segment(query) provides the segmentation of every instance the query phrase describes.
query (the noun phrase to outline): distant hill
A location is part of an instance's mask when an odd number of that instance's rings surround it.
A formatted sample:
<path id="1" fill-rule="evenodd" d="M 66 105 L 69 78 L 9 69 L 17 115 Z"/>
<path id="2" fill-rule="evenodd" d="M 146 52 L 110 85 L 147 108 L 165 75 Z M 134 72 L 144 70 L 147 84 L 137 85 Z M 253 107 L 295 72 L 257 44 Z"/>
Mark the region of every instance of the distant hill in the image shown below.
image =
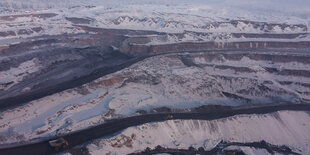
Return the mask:
<path id="1" fill-rule="evenodd" d="M 10 10 L 18 10 L 22 9 L 29 10 L 43 9 L 59 7 L 70 7 L 79 5 L 83 5 L 83 1 L 79 0 L 26 0 L 28 1 L 22 0 L 1 0 L 0 5 L 0 9 L 1 11 Z M 89 3 L 89 1 L 86 2 Z"/>

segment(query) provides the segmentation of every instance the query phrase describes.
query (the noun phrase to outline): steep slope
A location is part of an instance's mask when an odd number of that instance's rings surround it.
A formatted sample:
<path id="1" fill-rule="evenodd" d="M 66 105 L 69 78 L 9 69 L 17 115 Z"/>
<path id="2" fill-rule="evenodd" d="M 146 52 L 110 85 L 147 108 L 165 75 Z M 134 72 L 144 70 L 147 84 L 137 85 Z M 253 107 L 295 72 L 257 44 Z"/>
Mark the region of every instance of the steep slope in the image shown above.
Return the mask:
<path id="1" fill-rule="evenodd" d="M 265 105 L 275 103 L 302 103 L 309 102 L 310 89 L 309 86 L 309 55 L 305 53 L 296 53 L 292 56 L 285 52 L 278 53 L 269 51 L 265 52 L 245 53 L 235 51 L 230 53 L 225 52 L 197 53 L 170 54 L 152 57 L 131 66 L 118 72 L 103 77 L 79 87 L 63 91 L 31 102 L 23 106 L 2 112 L 0 121 L 2 125 L 0 128 L 2 144 L 6 144 L 15 142 L 26 141 L 40 137 L 44 137 L 64 134 L 98 124 L 103 123 L 106 119 L 130 116 L 145 111 L 149 111 L 165 107 L 179 110 L 197 107 L 207 105 L 251 106 L 257 104 Z"/>
<path id="2" fill-rule="evenodd" d="M 0 7 L 0 147 L 39 141 L 51 137 L 59 136 L 104 123 L 108 120 L 131 116 L 165 111 L 184 112 L 194 109 L 207 108 L 220 105 L 236 107 L 267 106 L 271 104 L 306 104 L 310 102 L 310 1 L 306 0 L 251 0 L 190 0 L 154 0 L 93 0 L 89 1 L 75 0 L 1 0 Z M 127 129 L 119 135 L 103 140 L 93 141 L 88 147 L 93 154 L 112 151 L 116 154 L 132 152 L 138 153 L 149 147 L 153 149 L 157 144 L 172 149 L 185 149 L 191 146 L 209 149 L 222 145 L 219 141 L 247 143 L 266 141 L 276 147 L 284 145 L 299 153 L 309 154 L 309 118 L 306 112 L 281 111 L 271 114 L 238 116 L 220 120 L 208 121 L 176 120 L 144 125 Z M 265 152 L 269 150 L 256 150 L 250 147 L 239 147 L 242 151 Z M 270 126 L 270 133 L 263 129 Z M 155 136 L 160 133 L 165 137 Z"/>
<path id="3" fill-rule="evenodd" d="M 228 142 L 237 142 L 241 143 L 258 142 L 263 140 L 274 145 L 280 146 L 284 145 L 287 146 L 295 152 L 303 154 L 309 154 L 310 138 L 308 132 L 310 128 L 309 124 L 306 123 L 310 120 L 309 113 L 288 111 L 281 111 L 276 113 L 261 115 L 246 115 L 236 116 L 224 119 L 210 121 L 192 120 L 171 120 L 163 122 L 147 124 L 129 128 L 114 136 L 104 139 L 97 139 L 86 146 L 91 154 L 124 154 L 141 152 L 148 147 L 153 150 L 158 145 L 164 148 L 177 149 L 186 149 L 190 147 L 197 148 L 202 147 L 206 150 L 211 150 L 223 141 Z M 241 148 L 245 153 L 254 155 L 274 153 L 278 154 L 282 153 L 280 152 L 256 148 L 254 146 L 246 148 Z M 232 149 L 233 143 L 232 146 L 221 148 L 223 150 L 228 149 Z M 238 150 L 238 147 L 233 148 Z"/>

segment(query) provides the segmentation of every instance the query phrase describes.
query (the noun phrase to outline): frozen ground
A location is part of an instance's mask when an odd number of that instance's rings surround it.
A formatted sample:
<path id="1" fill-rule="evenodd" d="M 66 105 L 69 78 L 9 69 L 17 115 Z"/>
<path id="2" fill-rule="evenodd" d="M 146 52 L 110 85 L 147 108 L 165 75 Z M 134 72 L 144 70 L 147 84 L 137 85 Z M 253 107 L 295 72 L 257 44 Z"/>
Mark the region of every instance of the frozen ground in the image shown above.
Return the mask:
<path id="1" fill-rule="evenodd" d="M 176 54 L 171 54 L 152 57 L 133 65 L 130 67 L 109 75 L 103 77 L 77 88 L 71 89 L 48 96 L 41 99 L 32 101 L 24 106 L 5 111 L 0 114 L 0 124 L 1 144 L 5 144 L 17 142 L 25 142 L 31 139 L 59 135 L 98 124 L 103 123 L 105 119 L 129 116 L 134 114 L 139 110 L 151 110 L 155 108 L 166 107 L 177 109 L 193 108 L 200 106 L 213 104 L 235 106 L 243 105 L 277 103 L 282 102 L 298 103 L 309 100 L 310 90 L 309 85 L 310 81 L 307 68 L 310 68 L 309 62 L 300 62 L 303 58 L 309 56 L 302 54 L 300 55 L 296 54 L 294 58 L 290 55 L 269 52 L 265 53 L 255 53 L 245 56 L 241 53 L 235 52 L 223 54 L 216 53 Z M 304 74 L 293 74 L 296 70 Z M 305 70 L 298 70 L 303 67 Z M 272 62 L 269 61 L 278 58 Z"/>
<path id="2" fill-rule="evenodd" d="M 91 0 L 86 2 L 81 0 L 67 0 L 63 1 L 59 0 L 31 0 L 27 1 L 19 0 L 3 0 L 0 4 L 8 10 L 6 11 L 15 10 L 27 11 L 36 10 L 41 10 L 51 8 L 55 9 L 72 8 L 77 8 L 80 6 L 86 6 L 99 7 L 102 11 L 117 10 L 134 10 L 153 11 L 159 8 L 162 11 L 167 11 L 175 13 L 180 12 L 190 14 L 190 13 L 200 15 L 204 13 L 212 13 L 212 15 L 220 15 L 224 17 L 245 18 L 253 18 L 260 19 L 265 21 L 269 19 L 286 19 L 285 22 L 294 17 L 305 19 L 309 16 L 309 10 L 310 2 L 307 0 L 300 0 L 294 1 L 286 0 L 282 1 L 276 0 L 255 0 L 251 1 L 241 0 L 221 0 L 223 1 L 211 0 L 207 1 L 201 0 L 194 0 L 190 1 L 184 0 L 172 0 L 168 1 L 162 0 L 155 1 L 147 0 L 130 0 L 132 1 L 120 0 L 116 1 L 112 0 L 107 0 L 103 1 L 99 0 Z M 267 17 L 274 17 L 272 18 L 265 18 Z M 271 11 L 274 14 L 270 14 Z"/>
<path id="3" fill-rule="evenodd" d="M 310 137 L 309 136 L 310 124 L 309 126 L 310 117 L 309 113 L 304 112 L 284 111 L 280 111 L 272 114 L 256 115 L 243 115 L 231 117 L 223 119 L 209 121 L 197 120 L 172 120 L 156 123 L 149 123 L 135 127 L 131 127 L 112 137 L 99 139 L 92 142 L 87 146 L 91 154 L 124 154 L 144 151 L 143 150 L 148 147 L 153 149 L 158 145 L 168 148 L 182 149 L 186 149 L 191 146 L 197 149 L 203 146 L 206 150 L 210 150 L 222 140 L 230 142 L 255 142 L 263 140 L 274 145 L 286 145 L 294 151 L 303 154 L 309 154 Z M 250 154 L 269 154 L 265 149 L 257 149 L 250 147 L 243 147 L 242 150 Z"/>
<path id="4" fill-rule="evenodd" d="M 114 1 L 110 0 L 104 1 L 98 1 L 94 0 L 86 3 L 82 1 L 58 1 L 35 0 L 27 2 L 19 0 L 6 1 L 0 2 L 0 6 L 5 7 L 7 11 L 0 12 L 1 18 L 0 23 L 1 33 L 0 40 L 14 38 L 16 39 L 44 35 L 53 35 L 67 33 L 81 33 L 86 32 L 76 25 L 87 25 L 92 27 L 141 30 L 151 30 L 172 33 L 180 33 L 185 31 L 204 32 L 208 32 L 215 33 L 210 37 L 203 37 L 190 34 L 182 40 L 189 41 L 197 41 L 197 38 L 207 41 L 212 40 L 220 41 L 223 39 L 213 39 L 223 35 L 229 36 L 231 32 L 238 33 L 307 33 L 308 31 L 310 14 L 309 1 L 290 1 L 280 2 L 276 0 L 267 1 L 267 0 L 260 1 L 256 0 L 250 2 L 243 0 L 234 1 L 230 0 L 225 0 L 220 2 L 212 0 L 210 1 L 197 0 L 193 1 L 157 1 L 144 0 L 140 1 Z M 34 16 L 33 14 L 45 14 L 51 13 L 56 15 L 51 17 Z M 235 41 L 235 39 L 227 37 L 225 40 Z M 9 16 L 14 14 L 20 16 L 7 18 Z M 69 18 L 75 18 L 70 20 Z"/>
<path id="5" fill-rule="evenodd" d="M 7 89 L 11 87 L 15 84 L 19 82 L 27 75 L 35 72 L 38 71 L 41 66 L 38 60 L 34 58 L 34 59 L 21 63 L 18 67 L 14 68 L 10 68 L 9 70 L 0 72 L 0 90 L 2 90 Z M 5 84 L 5 88 L 4 86 Z"/>
<path id="6" fill-rule="evenodd" d="M 20 81 L 29 78 L 43 68 L 50 74 L 54 74 L 63 69 L 63 65 L 76 59 L 79 65 L 86 63 L 85 75 L 95 63 L 86 64 L 90 55 L 94 58 L 103 57 L 97 62 L 107 62 L 110 57 L 103 54 L 108 49 L 113 51 L 110 46 L 115 44 L 129 51 L 132 45 L 145 45 L 156 49 L 156 45 L 186 42 L 203 42 L 216 41 L 220 50 L 222 43 L 254 41 L 279 42 L 309 42 L 310 12 L 310 0 L 221 0 L 190 0 L 159 0 L 155 1 L 147 0 L 93 0 L 89 1 L 75 0 L 0 0 L 0 61 L 5 65 L 0 72 L 0 91 L 17 87 Z M 146 111 L 163 107 L 178 109 L 194 108 L 205 105 L 224 105 L 235 106 L 276 103 L 301 103 L 310 101 L 310 56 L 306 48 L 298 52 L 292 49 L 275 50 L 271 49 L 261 52 L 251 51 L 243 52 L 237 51 L 224 53 L 217 51 L 206 53 L 190 53 L 168 54 L 148 58 L 131 66 L 78 87 L 55 93 L 0 113 L 0 147 L 15 143 L 24 143 L 40 140 L 52 136 L 57 136 L 103 123 L 106 119 L 124 117 L 134 115 L 139 111 Z M 247 115 L 212 121 L 170 121 L 133 127 L 112 138 L 97 141 L 89 146 L 92 153 L 97 154 L 101 151 L 117 150 L 121 152 L 142 150 L 146 146 L 154 147 L 157 143 L 171 147 L 179 147 L 186 148 L 191 145 L 197 147 L 201 145 L 209 149 L 222 139 L 229 141 L 246 142 L 265 140 L 272 144 L 287 145 L 296 151 L 305 154 L 309 154 L 309 114 L 301 112 L 279 112 L 268 115 Z M 44 47 L 65 46 L 69 49 L 60 50 L 56 49 L 57 57 Z M 113 148 L 114 143 L 119 143 L 118 139 L 130 142 L 128 147 Z M 76 52 L 85 56 L 84 60 L 67 51 Z M 122 29 L 157 31 L 156 32 L 134 31 L 123 32 Z M 157 132 L 162 132 L 162 141 L 156 139 Z M 264 130 L 266 126 L 271 127 L 269 132 Z M 300 45 L 303 48 L 310 45 L 306 43 Z M 48 79 L 48 75 L 42 76 L 42 80 Z M 250 43 L 250 48 L 259 45 Z M 113 37 L 117 38 L 118 43 L 113 42 Z M 41 41 L 42 45 L 31 45 Z M 47 59 L 36 59 L 37 55 Z M 176 126 L 179 132 L 172 132 Z M 91 28 L 107 28 L 110 30 L 96 29 Z M 71 76 L 70 69 L 65 74 Z M 94 46 L 96 52 L 89 50 Z M 47 63 L 52 68 L 45 68 Z M 23 45 L 22 41 L 30 41 Z M 56 72 L 48 72 L 55 68 Z M 149 141 L 141 136 L 149 137 Z M 251 149 L 247 151 L 263 151 Z M 182 139 L 183 133 L 187 139 Z M 77 48 L 72 51 L 68 48 Z"/>

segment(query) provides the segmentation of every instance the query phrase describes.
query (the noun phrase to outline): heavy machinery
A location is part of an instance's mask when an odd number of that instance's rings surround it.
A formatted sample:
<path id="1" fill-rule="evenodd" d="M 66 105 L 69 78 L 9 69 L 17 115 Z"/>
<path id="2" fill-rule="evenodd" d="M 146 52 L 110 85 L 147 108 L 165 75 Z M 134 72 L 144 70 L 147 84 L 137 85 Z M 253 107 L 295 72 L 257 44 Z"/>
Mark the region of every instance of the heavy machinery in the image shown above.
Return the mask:
<path id="1" fill-rule="evenodd" d="M 49 142 L 50 146 L 54 148 L 56 150 L 54 151 L 59 151 L 59 150 L 67 148 L 69 145 L 68 141 L 66 140 L 62 137 L 56 139 L 54 140 L 50 140 Z"/>
<path id="2" fill-rule="evenodd" d="M 173 119 L 173 115 L 169 114 L 167 117 L 167 119 Z"/>

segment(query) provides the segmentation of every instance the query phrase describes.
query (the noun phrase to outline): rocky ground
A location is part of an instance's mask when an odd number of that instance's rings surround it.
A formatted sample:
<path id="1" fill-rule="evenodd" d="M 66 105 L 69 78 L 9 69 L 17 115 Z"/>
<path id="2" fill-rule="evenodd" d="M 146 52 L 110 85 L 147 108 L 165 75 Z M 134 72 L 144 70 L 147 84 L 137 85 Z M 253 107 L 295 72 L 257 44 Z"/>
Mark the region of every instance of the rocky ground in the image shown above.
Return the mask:
<path id="1" fill-rule="evenodd" d="M 228 2 L 215 3 L 196 0 L 191 3 L 175 1 L 163 2 L 134 1 L 122 3 L 108 0 L 100 3 L 95 0 L 86 5 L 83 1 L 61 3 L 57 1 L 33 4 L 38 0 L 26 2 L 16 0 L 15 3 L 6 0 L 0 3 L 0 19 L 0 147 L 38 141 L 49 137 L 58 136 L 100 124 L 109 119 L 139 115 L 150 112 L 158 112 L 167 111 L 184 112 L 200 107 L 210 107 L 219 105 L 236 107 L 263 106 L 273 104 L 297 104 L 310 102 L 310 52 L 309 17 L 306 5 L 290 4 L 268 5 L 263 1 L 250 7 L 243 3 L 227 6 Z M 288 148 L 294 153 L 307 154 L 309 151 L 308 112 L 282 111 L 270 114 L 237 116 L 220 120 L 208 121 L 177 120 L 147 124 L 136 127 L 129 128 L 114 136 L 96 140 L 82 146 L 92 154 L 101 154 L 140 153 L 144 151 L 158 151 L 157 144 L 168 150 L 184 150 L 191 146 L 195 149 L 202 148 L 208 152 L 223 142 L 238 144 L 245 144 L 267 142 L 269 149 L 242 145 L 226 146 L 220 150 L 238 150 L 247 154 L 269 154 L 271 148 L 279 150 L 281 146 Z M 265 130 L 265 126 L 270 126 L 270 131 Z M 274 6 L 282 6 L 280 10 Z"/>
<path id="2" fill-rule="evenodd" d="M 247 52 L 246 53 L 235 51 L 230 52 L 209 52 L 170 54 L 161 55 L 148 58 L 120 71 L 103 77 L 83 85 L 83 86 L 62 91 L 40 99 L 32 101 L 25 105 L 20 107 L 5 111 L 1 113 L 2 131 L 2 144 L 21 141 L 54 135 L 59 135 L 98 124 L 103 123 L 105 119 L 129 116 L 142 111 L 147 111 L 158 108 L 165 107 L 176 109 L 181 109 L 192 108 L 207 105 L 213 105 L 246 106 L 258 104 L 283 103 L 301 103 L 308 102 L 309 98 L 309 76 L 306 70 L 300 70 L 300 68 L 309 68 L 309 62 L 302 63 L 302 59 L 306 59 L 308 55 L 304 53 L 295 53 L 294 57 L 283 52 Z"/>
<path id="3" fill-rule="evenodd" d="M 199 151 L 204 154 L 221 153 L 225 154 L 225 151 L 238 151 L 248 154 L 272 154 L 277 153 L 282 154 L 307 154 L 309 151 L 309 137 L 306 136 L 310 126 L 305 123 L 309 118 L 309 113 L 285 111 L 276 112 L 276 113 L 261 115 L 245 115 L 210 121 L 188 120 L 171 120 L 163 122 L 147 124 L 135 127 L 129 128 L 114 136 L 103 139 L 99 139 L 86 146 L 91 154 L 125 154 L 131 152 L 138 155 L 140 151 L 146 154 L 152 150 L 160 152 L 174 152 L 170 149 L 187 149 L 191 146 L 190 150 L 209 150 L 209 152 Z M 261 141 L 266 141 L 269 143 L 265 144 Z M 271 126 L 267 130 L 265 126 Z M 147 151 L 143 149 L 148 148 Z M 170 148 L 167 150 L 163 148 Z"/>

